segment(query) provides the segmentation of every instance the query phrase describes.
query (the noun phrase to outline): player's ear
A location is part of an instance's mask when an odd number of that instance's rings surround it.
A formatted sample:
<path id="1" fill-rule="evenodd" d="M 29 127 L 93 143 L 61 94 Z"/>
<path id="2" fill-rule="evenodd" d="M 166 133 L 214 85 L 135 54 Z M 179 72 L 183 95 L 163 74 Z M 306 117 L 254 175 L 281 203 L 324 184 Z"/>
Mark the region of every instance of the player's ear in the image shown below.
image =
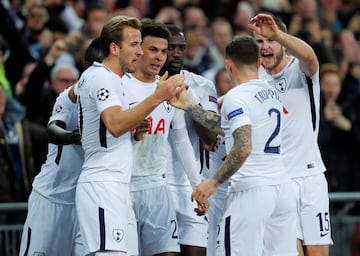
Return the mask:
<path id="1" fill-rule="evenodd" d="M 114 42 L 111 42 L 109 46 L 109 52 L 113 55 L 118 55 L 119 50 L 119 46 Z"/>
<path id="2" fill-rule="evenodd" d="M 262 63 L 262 59 L 260 58 L 259 57 L 257 65 L 259 69 L 259 67 L 260 67 Z"/>
<path id="3" fill-rule="evenodd" d="M 232 72 L 233 66 L 232 68 L 233 62 L 229 59 L 225 59 L 225 64 L 226 70 L 231 73 L 232 73 Z"/>

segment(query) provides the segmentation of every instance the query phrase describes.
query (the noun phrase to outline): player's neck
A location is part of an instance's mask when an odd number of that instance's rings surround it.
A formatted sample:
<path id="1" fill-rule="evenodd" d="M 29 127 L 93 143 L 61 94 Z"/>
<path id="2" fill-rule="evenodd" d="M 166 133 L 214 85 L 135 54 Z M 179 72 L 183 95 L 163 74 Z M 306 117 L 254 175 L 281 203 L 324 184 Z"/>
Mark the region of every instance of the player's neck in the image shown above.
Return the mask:
<path id="1" fill-rule="evenodd" d="M 257 70 L 255 69 L 248 68 L 242 67 L 242 68 L 237 70 L 236 72 L 235 70 L 233 71 L 234 83 L 238 85 L 246 82 L 250 80 L 255 80 L 259 79 Z"/>
<path id="2" fill-rule="evenodd" d="M 146 74 L 138 70 L 137 71 L 133 73 L 133 76 L 140 81 L 146 83 L 151 83 L 155 81 L 156 79 L 156 77 L 154 75 L 150 74 Z"/>
<path id="3" fill-rule="evenodd" d="M 120 65 L 119 65 L 117 61 L 113 61 L 110 59 L 104 59 L 103 61 L 103 65 L 107 68 L 121 77 L 123 76 L 125 72 L 123 70 Z"/>
<path id="4" fill-rule="evenodd" d="M 291 60 L 291 56 L 286 54 L 281 60 L 277 66 L 272 69 L 271 70 L 267 69 L 267 73 L 271 75 L 274 75 L 280 73 L 287 65 L 290 61 Z"/>

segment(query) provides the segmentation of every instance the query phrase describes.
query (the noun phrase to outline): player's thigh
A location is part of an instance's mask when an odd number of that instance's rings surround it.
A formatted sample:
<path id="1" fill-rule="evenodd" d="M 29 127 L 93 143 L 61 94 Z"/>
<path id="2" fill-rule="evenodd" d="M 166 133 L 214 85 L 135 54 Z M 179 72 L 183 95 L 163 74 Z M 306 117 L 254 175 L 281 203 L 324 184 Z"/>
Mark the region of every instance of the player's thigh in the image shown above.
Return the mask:
<path id="1" fill-rule="evenodd" d="M 252 256 L 262 255 L 263 251 L 263 242 L 265 230 L 271 215 L 275 207 L 276 197 L 275 189 L 271 186 L 266 186 L 262 187 L 258 187 L 239 192 L 229 193 L 225 204 L 225 210 L 222 218 L 220 224 L 219 245 L 216 251 L 216 255 L 254 255 Z"/>
<path id="2" fill-rule="evenodd" d="M 137 236 L 133 237 L 136 232 L 136 224 L 130 225 L 133 214 L 129 188 L 128 184 L 116 182 L 89 182 L 87 183 L 78 183 L 76 194 L 76 206 L 81 234 L 83 238 L 85 251 L 86 253 L 90 253 L 105 250 L 125 252 L 129 252 L 133 250 L 137 250 Z M 135 229 L 132 232 L 131 228 Z"/>
<path id="3" fill-rule="evenodd" d="M 207 247 L 208 227 L 208 223 L 205 218 L 205 216 L 197 216 L 194 210 L 197 206 L 195 201 L 191 202 L 191 191 L 187 190 L 180 190 L 172 191 L 172 195 L 174 199 L 177 221 L 178 219 L 178 228 L 179 238 L 180 244 L 185 245 L 201 247 Z"/>
<path id="4" fill-rule="evenodd" d="M 275 207 L 267 223 L 264 236 L 264 249 L 263 256 L 267 255 L 271 256 L 275 255 L 292 256 L 296 256 L 297 254 L 296 241 L 297 243 L 297 219 L 296 196 L 291 183 L 289 183 L 273 186 L 276 188 L 275 195 L 276 199 L 275 203 Z"/>
<path id="5" fill-rule="evenodd" d="M 299 213 L 299 225 L 301 228 L 302 237 L 298 237 L 303 241 L 303 245 L 327 245 L 332 244 L 329 205 L 328 185 L 323 173 L 298 179 L 298 184 L 300 184 L 299 204 L 298 209 Z"/>
<path id="6" fill-rule="evenodd" d="M 25 251 L 29 255 L 33 255 L 35 253 L 42 253 L 45 255 L 71 255 L 72 249 L 74 244 L 76 232 L 74 228 L 76 225 L 76 213 L 74 205 L 66 205 L 53 203 L 35 191 L 33 191 L 29 197 L 27 218 L 24 225 L 20 248 L 20 255 L 24 255 Z"/>
<path id="7" fill-rule="evenodd" d="M 306 245 L 308 246 L 303 246 L 303 250 L 305 255 L 312 256 L 312 255 L 321 256 L 328 256 L 329 254 L 329 245 Z"/>
<path id="8" fill-rule="evenodd" d="M 171 193 L 166 184 L 161 186 L 153 188 L 150 188 L 138 191 L 132 191 L 131 193 L 135 212 L 138 223 L 139 236 L 139 240 L 141 255 L 147 256 L 148 255 L 153 255 L 168 252 L 180 252 L 176 215 L 173 201 Z"/>
<path id="9" fill-rule="evenodd" d="M 216 247 L 218 243 L 218 237 L 220 229 L 219 222 L 220 224 L 221 216 L 222 216 L 224 207 L 226 195 L 226 190 L 218 190 L 209 198 L 210 206 L 210 207 L 206 215 L 208 222 L 208 239 L 207 252 L 207 256 L 214 256 L 215 254 Z"/>

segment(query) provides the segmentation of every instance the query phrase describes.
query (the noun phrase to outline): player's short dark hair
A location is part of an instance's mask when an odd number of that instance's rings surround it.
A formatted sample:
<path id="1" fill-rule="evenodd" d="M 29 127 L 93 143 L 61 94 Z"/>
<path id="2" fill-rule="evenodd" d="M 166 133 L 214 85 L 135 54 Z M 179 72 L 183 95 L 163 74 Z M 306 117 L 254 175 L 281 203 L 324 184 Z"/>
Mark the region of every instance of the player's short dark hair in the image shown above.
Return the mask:
<path id="1" fill-rule="evenodd" d="M 140 30 L 142 38 L 143 39 L 147 36 L 151 36 L 166 39 L 168 42 L 170 39 L 170 32 L 165 24 L 158 22 L 156 22 L 150 19 L 144 19 L 143 21 L 142 19 L 142 24 Z"/>
<path id="2" fill-rule="evenodd" d="M 93 39 L 87 48 L 84 55 L 84 65 L 86 68 L 90 66 L 94 61 L 101 62 L 102 62 L 103 58 L 103 55 L 100 46 L 99 38 L 95 38 L 97 39 Z"/>
<path id="3" fill-rule="evenodd" d="M 174 24 L 172 23 L 167 23 L 165 24 L 168 29 L 171 33 L 180 33 L 182 32 L 180 28 Z"/>
<path id="4" fill-rule="evenodd" d="M 257 68 L 257 65 L 260 55 L 259 45 L 257 43 L 254 38 L 248 35 L 238 35 L 240 36 L 235 36 L 229 43 L 226 48 L 226 58 L 227 58 L 233 61 L 237 66 L 246 65 L 255 65 Z"/>

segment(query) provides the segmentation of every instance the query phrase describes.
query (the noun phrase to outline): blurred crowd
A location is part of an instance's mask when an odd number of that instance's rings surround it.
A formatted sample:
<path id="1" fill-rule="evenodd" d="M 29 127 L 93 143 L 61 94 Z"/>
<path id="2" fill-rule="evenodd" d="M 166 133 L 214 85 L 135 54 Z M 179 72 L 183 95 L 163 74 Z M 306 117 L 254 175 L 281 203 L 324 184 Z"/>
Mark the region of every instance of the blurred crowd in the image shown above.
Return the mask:
<path id="1" fill-rule="evenodd" d="M 183 30 L 187 42 L 184 68 L 208 78 L 215 83 L 224 67 L 224 55 L 226 45 L 234 35 L 249 33 L 247 26 L 250 18 L 260 11 L 270 12 L 282 18 L 286 25 L 290 34 L 298 36 L 310 44 L 316 52 L 320 63 L 321 107 L 319 142 L 321 152 L 328 171 L 326 173 L 331 191 L 360 191 L 360 30 L 360 0 L 251 0 L 247 1 L 231 0 L 25 0 L 2 0 L 0 6 L 0 195 L 0 202 L 26 201 L 31 188 L 31 182 L 45 160 L 48 140 L 46 130 L 47 123 L 55 100 L 59 93 L 74 83 L 86 66 L 83 60 L 84 51 L 92 40 L 100 35 L 102 27 L 109 18 L 115 15 L 126 15 L 153 19 L 165 23 L 174 23 Z"/>

